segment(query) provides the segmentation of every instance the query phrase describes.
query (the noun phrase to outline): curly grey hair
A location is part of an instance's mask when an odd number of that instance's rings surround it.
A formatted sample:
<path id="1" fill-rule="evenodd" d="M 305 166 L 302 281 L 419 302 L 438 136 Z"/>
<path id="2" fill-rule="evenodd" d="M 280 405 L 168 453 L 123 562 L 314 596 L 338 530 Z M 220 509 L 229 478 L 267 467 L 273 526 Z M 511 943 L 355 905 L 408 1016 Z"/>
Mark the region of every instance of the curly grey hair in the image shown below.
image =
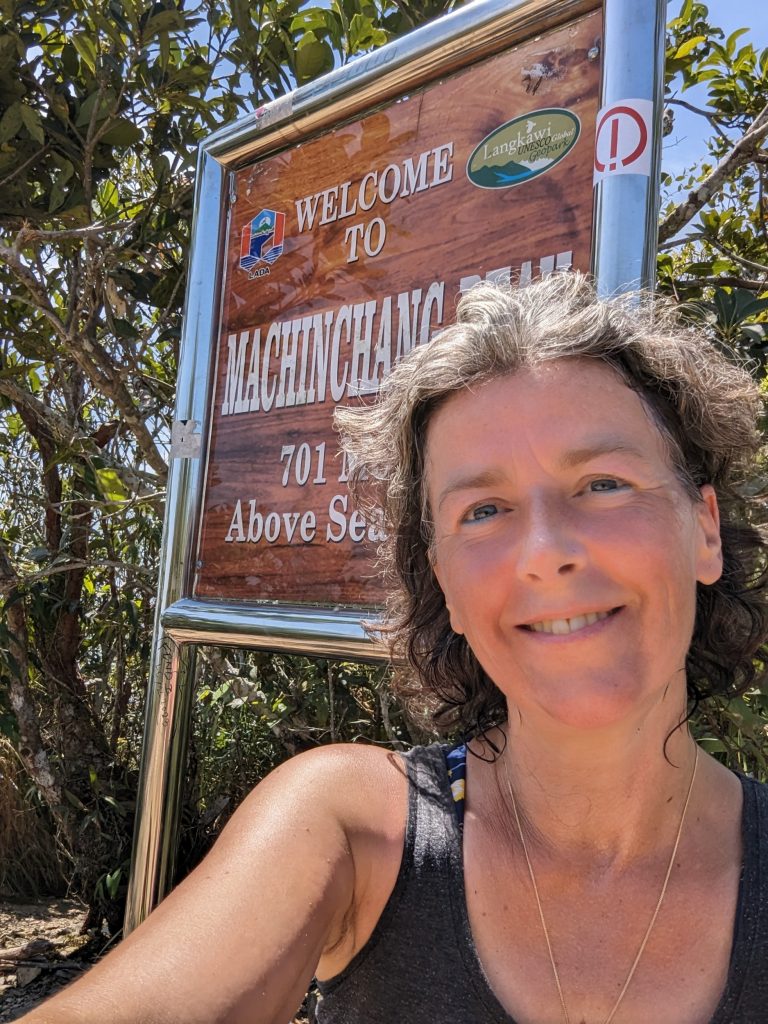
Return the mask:
<path id="1" fill-rule="evenodd" d="M 403 360 L 384 383 L 378 400 L 372 407 L 337 410 L 337 420 L 352 468 L 351 484 L 362 505 L 376 508 L 389 538 L 379 553 L 392 591 L 383 628 L 395 660 L 408 666 L 394 684 L 413 712 L 430 714 L 437 729 L 475 735 L 506 718 L 506 702 L 463 638 L 452 631 L 444 598 L 430 563 L 431 517 L 425 491 L 424 466 L 427 427 L 435 410 L 455 392 L 550 361 L 571 358 L 599 360 L 613 368 L 644 402 L 665 440 L 673 467 L 694 500 L 701 500 L 698 488 L 707 482 L 715 488 L 720 506 L 724 567 L 721 579 L 712 586 L 698 585 L 695 628 L 686 663 L 688 691 L 693 701 L 741 692 L 752 683 L 768 652 L 768 583 L 763 540 L 743 485 L 762 443 L 757 420 L 762 407 L 759 389 L 746 370 L 720 351 L 702 332 L 684 324 L 672 304 L 647 294 L 598 299 L 589 278 L 580 273 L 557 273 L 517 290 L 484 283 L 470 290 L 458 304 L 456 322 Z"/>

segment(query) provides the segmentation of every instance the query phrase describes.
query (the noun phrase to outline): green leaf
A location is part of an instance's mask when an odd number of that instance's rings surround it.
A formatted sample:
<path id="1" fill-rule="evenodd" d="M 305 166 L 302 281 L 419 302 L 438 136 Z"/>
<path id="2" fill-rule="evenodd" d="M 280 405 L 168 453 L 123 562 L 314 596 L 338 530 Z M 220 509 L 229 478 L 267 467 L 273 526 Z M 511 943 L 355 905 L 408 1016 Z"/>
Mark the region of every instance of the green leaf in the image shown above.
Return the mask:
<path id="1" fill-rule="evenodd" d="M 0 36 L 0 74 L 8 74 L 16 63 L 17 51 L 16 44 L 14 38 L 9 34 Z"/>
<path id="2" fill-rule="evenodd" d="M 113 321 L 115 332 L 118 336 L 129 340 L 133 340 L 139 337 L 140 332 L 134 324 L 125 318 L 115 317 Z"/>
<path id="3" fill-rule="evenodd" d="M 122 869 L 119 868 L 112 873 L 108 873 L 105 878 L 105 884 L 108 895 L 112 899 L 116 899 L 118 893 L 120 881 L 122 876 Z"/>
<path id="4" fill-rule="evenodd" d="M 78 77 L 79 65 L 76 48 L 72 44 L 68 43 L 62 48 L 61 57 L 62 68 L 68 77 L 73 78 Z"/>
<path id="5" fill-rule="evenodd" d="M 111 469 L 102 468 L 95 470 L 95 476 L 99 490 L 106 500 L 113 502 L 119 502 L 127 499 L 128 493 L 125 487 L 115 471 Z"/>
<path id="6" fill-rule="evenodd" d="M 143 35 L 145 40 L 150 40 L 160 33 L 165 33 L 176 30 L 182 30 L 185 26 L 184 16 L 179 11 L 171 10 L 165 10 L 155 15 L 148 20 L 145 26 Z"/>
<path id="7" fill-rule="evenodd" d="M 687 56 L 701 43 L 706 41 L 706 36 L 699 35 L 691 38 L 682 43 L 675 53 L 673 59 L 679 59 Z"/>
<path id="8" fill-rule="evenodd" d="M 349 46 L 351 54 L 376 46 L 382 45 L 388 38 L 386 31 L 376 27 L 371 17 L 357 12 L 352 18 L 349 25 Z"/>
<path id="9" fill-rule="evenodd" d="M 768 298 L 752 298 L 750 292 L 744 297 L 744 301 L 739 304 L 739 312 L 742 318 L 746 319 L 750 317 L 756 316 L 768 309 Z"/>
<path id="10" fill-rule="evenodd" d="M 8 107 L 0 119 L 0 144 L 4 143 L 16 136 L 23 123 L 22 104 L 20 101 L 16 101 Z"/>
<path id="11" fill-rule="evenodd" d="M 97 194 L 103 217 L 107 217 L 114 213 L 119 205 L 119 194 L 118 189 L 114 182 L 110 180 L 106 180 L 99 186 Z"/>
<path id="12" fill-rule="evenodd" d="M 96 89 L 88 95 L 81 105 L 76 118 L 75 123 L 76 127 L 84 127 L 90 124 L 94 109 L 98 102 L 100 111 L 104 108 L 105 102 L 105 98 L 100 90 Z"/>
<path id="13" fill-rule="evenodd" d="M 747 28 L 739 28 L 730 34 L 727 39 L 725 44 L 725 48 L 728 55 L 732 57 L 735 52 L 735 46 L 738 39 L 749 30 Z"/>
<path id="14" fill-rule="evenodd" d="M 324 10 L 320 8 L 315 7 L 303 12 L 297 14 L 292 20 L 290 24 L 290 31 L 294 33 L 301 32 L 313 31 L 317 29 L 323 30 L 329 28 L 329 19 L 333 18 L 332 12 Z"/>
<path id="15" fill-rule="evenodd" d="M 167 71 L 170 60 L 171 45 L 168 33 L 161 33 L 159 38 L 160 60 L 160 65 L 163 71 Z"/>
<path id="16" fill-rule="evenodd" d="M 17 413 L 10 413 L 5 418 L 5 426 L 11 438 L 15 439 L 23 432 L 23 422 Z"/>
<path id="17" fill-rule="evenodd" d="M 41 117 L 38 111 L 33 109 L 25 104 L 21 104 L 21 119 L 31 138 L 41 144 L 45 143 L 45 135 Z"/>
<path id="18" fill-rule="evenodd" d="M 80 57 L 93 74 L 96 70 L 97 51 L 96 44 L 91 34 L 82 32 L 76 33 L 72 36 L 72 43 Z"/>
<path id="19" fill-rule="evenodd" d="M 327 42 L 319 40 L 314 32 L 309 31 L 301 39 L 296 50 L 295 59 L 295 67 L 297 82 L 302 83 L 307 82 L 332 69 L 334 65 L 333 51 Z"/>
<path id="20" fill-rule="evenodd" d="M 100 137 L 100 141 L 110 146 L 123 147 L 131 146 L 138 142 L 142 137 L 142 131 L 139 126 L 125 118 L 120 118 Z"/>
<path id="21" fill-rule="evenodd" d="M 11 379 L 22 376 L 30 371 L 43 365 L 42 363 L 38 362 L 33 364 L 25 363 L 19 363 L 4 367 L 0 372 L 0 380 L 5 379 Z"/>
<path id="22" fill-rule="evenodd" d="M 78 797 L 68 789 L 64 789 L 63 794 L 66 800 L 74 807 L 78 810 L 84 812 L 86 811 L 86 807 Z"/>
<path id="23" fill-rule="evenodd" d="M 67 193 L 61 185 L 60 180 L 56 180 L 52 186 L 49 198 L 48 211 L 52 213 L 61 207 L 65 201 Z"/>
<path id="24" fill-rule="evenodd" d="M 113 45 L 118 51 L 124 48 L 124 39 L 117 24 L 108 17 L 106 17 L 97 11 L 93 11 L 92 15 L 94 24 L 98 31 L 109 37 Z"/>
<path id="25" fill-rule="evenodd" d="M 66 98 L 58 92 L 53 92 L 48 94 L 49 107 L 54 116 L 61 122 L 66 123 L 69 117 L 69 107 Z"/>
<path id="26" fill-rule="evenodd" d="M 763 345 L 768 337 L 768 324 L 762 323 L 741 326 L 742 332 L 745 337 L 754 344 Z"/>
<path id="27" fill-rule="evenodd" d="M 684 270 L 687 275 L 696 276 L 710 276 L 712 273 L 712 261 L 697 261 L 689 263 L 685 266 Z"/>
<path id="28" fill-rule="evenodd" d="M 709 754 L 726 752 L 727 748 L 722 741 L 714 737 L 702 737 L 699 741 L 700 746 Z"/>
<path id="29" fill-rule="evenodd" d="M 63 159 L 61 163 L 61 169 L 56 181 L 62 185 L 66 184 L 70 179 L 74 173 L 74 166 L 68 159 Z"/>

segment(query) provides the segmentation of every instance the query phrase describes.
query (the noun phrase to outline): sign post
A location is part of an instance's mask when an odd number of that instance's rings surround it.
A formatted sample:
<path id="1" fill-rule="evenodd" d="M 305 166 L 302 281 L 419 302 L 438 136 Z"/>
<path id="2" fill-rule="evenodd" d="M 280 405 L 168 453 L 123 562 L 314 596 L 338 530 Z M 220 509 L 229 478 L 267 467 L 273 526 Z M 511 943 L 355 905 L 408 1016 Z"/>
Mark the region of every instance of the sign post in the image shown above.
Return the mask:
<path id="1" fill-rule="evenodd" d="M 664 11 L 662 0 L 605 0 L 606 26 L 632 19 L 640 64 L 636 78 L 616 85 L 603 29 L 600 0 L 479 0 L 220 130 L 201 146 L 159 592 L 126 929 L 137 926 L 172 883 L 181 782 L 192 696 L 195 646 L 201 643 L 238 644 L 301 653 L 371 660 L 384 656 L 362 628 L 384 601 L 373 567 L 378 530 L 350 505 L 345 485 L 347 474 L 331 425 L 335 406 L 370 402 L 396 362 L 452 320 L 459 295 L 482 278 L 516 284 L 565 268 L 594 269 L 603 293 L 622 285 L 609 271 L 628 247 L 623 267 L 644 269 L 622 283 L 650 283 L 658 173 L 659 67 Z M 621 212 L 624 232 L 610 224 L 626 180 L 638 202 Z"/>
<path id="2" fill-rule="evenodd" d="M 604 16 L 604 59 L 595 151 L 595 212 L 592 265 L 599 295 L 605 296 L 632 289 L 652 287 L 654 283 L 660 194 L 659 181 L 660 174 L 663 103 L 666 6 L 658 0 L 630 3 L 606 1 Z"/>

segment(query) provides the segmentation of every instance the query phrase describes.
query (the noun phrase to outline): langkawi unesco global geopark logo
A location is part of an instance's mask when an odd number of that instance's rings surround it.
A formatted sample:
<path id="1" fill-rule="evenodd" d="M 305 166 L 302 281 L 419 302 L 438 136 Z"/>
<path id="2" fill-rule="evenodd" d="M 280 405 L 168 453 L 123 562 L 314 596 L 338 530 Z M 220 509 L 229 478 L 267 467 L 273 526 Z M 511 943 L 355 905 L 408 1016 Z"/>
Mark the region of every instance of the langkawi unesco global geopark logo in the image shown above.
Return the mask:
<path id="1" fill-rule="evenodd" d="M 270 273 L 270 266 L 282 255 L 285 225 L 285 214 L 273 210 L 263 209 L 248 223 L 242 228 L 239 264 L 240 268 L 249 272 L 249 278 L 261 277 Z"/>
<path id="2" fill-rule="evenodd" d="M 481 141 L 469 157 L 466 170 L 469 180 L 477 187 L 487 189 L 500 189 L 519 185 L 550 170 L 568 154 L 579 138 L 581 126 L 578 116 L 560 107 L 533 111 L 512 120 L 496 128 Z"/>

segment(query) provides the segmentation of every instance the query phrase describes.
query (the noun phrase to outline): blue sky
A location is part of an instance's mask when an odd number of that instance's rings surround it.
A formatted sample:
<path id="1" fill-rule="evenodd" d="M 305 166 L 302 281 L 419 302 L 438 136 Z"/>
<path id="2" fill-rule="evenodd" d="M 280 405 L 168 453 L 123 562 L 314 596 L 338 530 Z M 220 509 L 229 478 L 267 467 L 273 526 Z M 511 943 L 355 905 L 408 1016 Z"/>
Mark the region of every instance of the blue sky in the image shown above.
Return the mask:
<path id="1" fill-rule="evenodd" d="M 740 43 L 752 42 L 758 51 L 768 47 L 768 3 L 764 0 L 708 0 L 709 18 L 710 23 L 722 28 L 728 34 L 738 28 L 747 27 L 751 30 L 741 38 Z M 664 141 L 663 152 L 663 168 L 672 174 L 678 173 L 698 160 L 705 154 L 704 140 L 708 133 L 708 124 L 704 119 L 688 112 L 679 107 L 675 107 L 675 129 Z M 698 90 L 690 89 L 680 97 L 696 105 L 703 105 L 706 95 L 703 91 L 697 95 Z M 680 0 L 672 0 L 668 9 L 671 17 L 680 9 Z"/>

